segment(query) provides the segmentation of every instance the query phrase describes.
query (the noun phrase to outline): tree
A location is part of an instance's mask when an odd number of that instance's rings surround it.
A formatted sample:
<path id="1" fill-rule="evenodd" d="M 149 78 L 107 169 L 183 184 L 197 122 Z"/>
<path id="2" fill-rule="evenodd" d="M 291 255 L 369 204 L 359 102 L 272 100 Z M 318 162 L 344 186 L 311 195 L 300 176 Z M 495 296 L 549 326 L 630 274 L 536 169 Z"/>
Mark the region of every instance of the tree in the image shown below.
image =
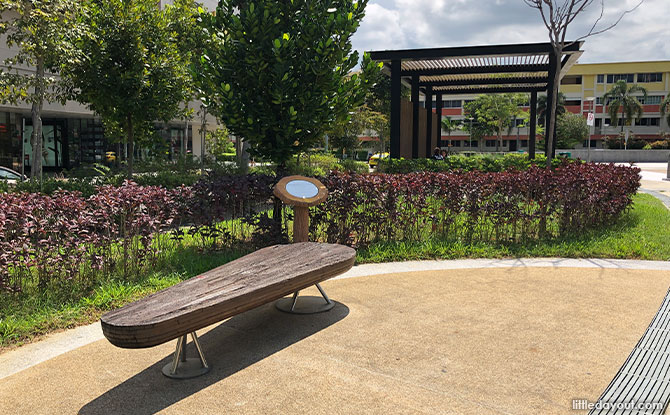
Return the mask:
<path id="1" fill-rule="evenodd" d="M 611 125 L 616 126 L 618 123 L 620 110 L 622 113 L 621 133 L 624 131 L 624 125 L 631 125 L 635 118 L 640 118 L 643 113 L 643 106 L 633 94 L 638 93 L 642 93 L 644 97 L 648 96 L 646 88 L 636 85 L 629 86 L 624 80 L 618 80 L 610 91 L 603 95 L 603 99 L 607 106 L 607 110 L 611 120 Z"/>
<path id="2" fill-rule="evenodd" d="M 590 129 L 587 124 L 585 118 L 579 114 L 565 113 L 560 115 L 557 120 L 557 130 L 556 134 L 557 138 L 557 148 L 569 149 L 574 147 L 575 145 L 583 143 L 583 141 L 587 139 L 590 133 Z"/>
<path id="3" fill-rule="evenodd" d="M 537 102 L 537 110 L 538 124 L 544 126 L 546 122 L 547 106 L 547 95 L 543 95 L 538 97 Z M 565 95 L 561 92 L 559 92 L 556 107 L 556 111 L 557 117 L 566 112 L 565 103 Z"/>
<path id="4" fill-rule="evenodd" d="M 466 109 L 470 114 L 475 113 L 478 124 L 488 126 L 489 130 L 494 132 L 497 136 L 496 145 L 496 151 L 499 151 L 502 144 L 502 133 L 511 125 L 513 118 L 521 113 L 521 109 L 519 105 L 526 101 L 526 97 L 521 94 L 490 94 L 488 95 L 480 95 L 476 100 L 466 104 Z"/>
<path id="5" fill-rule="evenodd" d="M 220 0 L 216 15 L 202 14 L 203 28 L 211 35 L 204 46 L 198 83 L 203 101 L 208 105 L 210 111 L 225 123 L 232 133 L 250 144 L 249 153 L 277 162 L 281 171 L 291 157 L 312 147 L 337 123 L 346 122 L 352 110 L 362 104 L 375 76 L 380 70 L 380 64 L 374 64 L 366 54 L 362 60 L 361 73 L 349 74 L 359 60 L 358 52 L 353 51 L 351 40 L 363 17 L 367 0 L 300 0 L 286 1 L 260 0 L 252 2 L 241 0 Z"/>
<path id="6" fill-rule="evenodd" d="M 460 129 L 462 124 L 461 120 L 452 119 L 452 118 L 448 116 L 442 119 L 442 129 L 446 131 L 449 137 L 449 146 L 451 146 L 451 139 L 450 139 L 452 131 L 456 129 Z"/>
<path id="7" fill-rule="evenodd" d="M 86 104 L 101 117 L 107 130 L 121 132 L 128 145 L 128 178 L 132 177 L 135 141 L 155 134 L 154 121 L 168 122 L 173 119 L 186 116 L 188 110 L 184 104 L 192 95 L 189 72 L 190 56 L 182 54 L 173 23 L 179 12 L 188 13 L 188 8 L 180 7 L 185 3 L 195 4 L 188 0 L 175 0 L 175 6 L 168 5 L 162 11 L 155 0 L 89 0 L 80 5 L 87 10 L 82 22 L 92 31 L 80 39 L 77 46 L 82 52 L 82 59 L 74 65 L 63 67 L 63 75 L 68 77 L 76 88 L 76 100 Z"/>
<path id="8" fill-rule="evenodd" d="M 231 139 L 228 131 L 225 126 L 222 126 L 213 131 L 208 131 L 206 134 L 205 140 L 207 152 L 218 160 L 223 160 L 226 154 L 235 153 L 235 146 Z"/>
<path id="9" fill-rule="evenodd" d="M 78 9 L 77 2 L 73 0 L 2 0 L 0 4 L 0 35 L 6 35 L 6 43 L 9 48 L 16 46 L 18 50 L 15 55 L 5 60 L 6 71 L 0 70 L 0 102 L 16 104 L 22 102 L 30 103 L 33 129 L 31 140 L 33 155 L 31 162 L 31 178 L 41 177 L 43 153 L 42 120 L 41 115 L 44 102 L 58 102 L 65 103 L 67 86 L 61 79 L 46 72 L 55 73 L 60 66 L 76 58 L 76 49 L 72 48 L 71 39 L 81 34 L 83 26 L 76 24 L 75 13 Z M 19 71 L 17 67 L 35 67 L 35 71 Z"/>
<path id="10" fill-rule="evenodd" d="M 547 123 L 545 140 L 547 145 L 547 167 L 551 168 L 551 161 L 554 156 L 555 145 L 554 127 L 556 123 L 556 111 L 561 75 L 561 63 L 564 49 L 567 45 L 566 40 L 567 31 L 571 23 L 592 4 L 595 0 L 523 0 L 528 6 L 538 10 L 543 22 L 549 33 L 549 38 L 552 48 L 550 63 L 552 66 L 551 71 L 554 75 L 552 92 L 549 104 L 549 122 Z M 624 16 L 638 8 L 645 0 L 641 0 L 636 6 L 622 13 L 614 23 L 604 27 L 598 27 L 604 15 L 605 5 L 605 0 L 600 0 L 601 8 L 599 16 L 585 35 L 578 37 L 575 41 L 580 41 L 592 36 L 603 33 L 613 28 L 622 20 Z"/>
<path id="11" fill-rule="evenodd" d="M 666 121 L 669 126 L 670 126 L 670 95 L 668 95 L 661 104 L 660 108 L 661 118 L 665 116 L 667 116 Z"/>
<path id="12" fill-rule="evenodd" d="M 474 100 L 464 105 L 464 113 L 469 119 L 468 123 L 463 124 L 463 128 L 470 136 L 470 141 L 474 140 L 478 142 L 485 137 L 495 134 L 495 129 L 490 125 L 482 120 L 478 110 L 482 107 L 483 103 L 479 100 Z"/>

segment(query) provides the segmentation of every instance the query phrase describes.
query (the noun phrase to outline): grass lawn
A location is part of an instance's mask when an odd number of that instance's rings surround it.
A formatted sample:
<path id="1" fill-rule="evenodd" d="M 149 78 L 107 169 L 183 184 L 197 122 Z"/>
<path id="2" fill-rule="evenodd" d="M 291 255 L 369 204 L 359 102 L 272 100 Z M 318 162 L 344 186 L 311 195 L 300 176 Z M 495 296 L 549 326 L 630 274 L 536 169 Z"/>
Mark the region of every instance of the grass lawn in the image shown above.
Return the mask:
<path id="1" fill-rule="evenodd" d="M 620 258 L 656 260 L 670 260 L 670 211 L 662 203 L 652 196 L 638 193 L 635 197 L 635 207 L 609 228 L 587 232 L 575 237 L 535 242 L 526 245 L 516 244 L 489 244 L 481 242 L 471 244 L 450 240 L 430 240 L 419 242 L 376 243 L 358 252 L 357 263 L 382 262 L 428 259 L 531 257 L 575 257 Z M 176 251 L 167 258 L 159 270 L 138 277 L 131 282 L 112 277 L 94 287 L 46 291 L 40 294 L 0 295 L 0 351 L 34 340 L 47 333 L 96 321 L 102 313 L 189 278 L 239 257 L 243 252 L 220 252 L 200 253 L 194 246 L 188 246 Z"/>

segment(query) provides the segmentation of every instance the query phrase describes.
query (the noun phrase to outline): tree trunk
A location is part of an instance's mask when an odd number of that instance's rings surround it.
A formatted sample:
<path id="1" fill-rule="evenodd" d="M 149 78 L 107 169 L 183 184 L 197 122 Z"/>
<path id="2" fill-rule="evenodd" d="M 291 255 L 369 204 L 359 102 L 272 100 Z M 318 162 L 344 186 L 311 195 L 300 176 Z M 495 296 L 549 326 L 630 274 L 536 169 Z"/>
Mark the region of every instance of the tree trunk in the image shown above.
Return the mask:
<path id="1" fill-rule="evenodd" d="M 250 146 L 247 140 L 242 140 L 241 145 L 241 159 L 240 170 L 242 174 L 248 174 L 249 170 L 249 166 L 250 158 L 248 150 Z"/>
<path id="2" fill-rule="evenodd" d="M 562 55 L 562 46 L 554 46 L 554 70 L 553 91 L 550 102 L 547 102 L 548 107 L 545 111 L 549 111 L 549 121 L 545 131 L 547 155 L 547 167 L 551 168 L 552 159 L 554 155 L 554 144 L 556 140 L 555 134 L 556 113 L 556 109 L 560 84 L 561 59 Z"/>
<path id="3" fill-rule="evenodd" d="M 128 180 L 132 180 L 133 172 L 134 150 L 134 135 L 132 117 L 131 115 L 127 115 L 127 144 L 128 148 L 127 161 L 127 165 L 128 169 L 127 172 L 127 176 Z"/>
<path id="4" fill-rule="evenodd" d="M 32 152 L 31 171 L 31 179 L 41 179 L 43 168 L 42 166 L 43 152 L 42 122 L 41 113 L 43 107 L 44 81 L 44 62 L 43 58 L 38 58 L 36 66 L 36 80 L 34 92 L 35 94 L 35 100 L 32 104 L 31 113 L 32 117 L 33 131 L 31 139 Z"/>

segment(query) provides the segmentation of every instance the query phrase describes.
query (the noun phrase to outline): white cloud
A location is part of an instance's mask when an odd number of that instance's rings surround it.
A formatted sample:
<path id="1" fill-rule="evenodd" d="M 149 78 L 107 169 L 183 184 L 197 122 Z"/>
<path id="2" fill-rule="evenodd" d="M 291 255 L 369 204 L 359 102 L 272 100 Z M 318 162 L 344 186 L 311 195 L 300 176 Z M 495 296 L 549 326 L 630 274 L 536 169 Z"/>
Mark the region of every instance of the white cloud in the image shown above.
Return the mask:
<path id="1" fill-rule="evenodd" d="M 538 11 L 530 8 L 521 0 L 371 0 L 367 7 L 366 16 L 354 39 L 354 47 L 361 51 L 408 48 L 539 42 L 548 41 L 548 33 L 542 22 Z M 618 26 L 603 34 L 586 39 L 585 52 L 580 62 L 590 62 L 670 59 L 670 0 L 646 0 L 637 10 L 624 18 Z M 601 11 L 597 1 L 572 24 L 569 36 L 577 37 L 586 33 Z M 638 0 L 605 0 L 606 8 L 602 26 L 614 21 L 625 10 L 634 6 Z"/>

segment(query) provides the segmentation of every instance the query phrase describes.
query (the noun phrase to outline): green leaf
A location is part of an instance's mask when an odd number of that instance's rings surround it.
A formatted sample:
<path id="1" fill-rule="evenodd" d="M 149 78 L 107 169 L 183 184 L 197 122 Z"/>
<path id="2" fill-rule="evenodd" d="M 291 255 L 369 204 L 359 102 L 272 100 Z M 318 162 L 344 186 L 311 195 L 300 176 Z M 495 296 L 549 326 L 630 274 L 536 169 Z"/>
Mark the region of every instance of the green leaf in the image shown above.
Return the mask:
<path id="1" fill-rule="evenodd" d="M 275 39 L 274 42 L 274 46 L 277 50 L 278 49 L 281 47 L 281 41 L 279 39 Z"/>

